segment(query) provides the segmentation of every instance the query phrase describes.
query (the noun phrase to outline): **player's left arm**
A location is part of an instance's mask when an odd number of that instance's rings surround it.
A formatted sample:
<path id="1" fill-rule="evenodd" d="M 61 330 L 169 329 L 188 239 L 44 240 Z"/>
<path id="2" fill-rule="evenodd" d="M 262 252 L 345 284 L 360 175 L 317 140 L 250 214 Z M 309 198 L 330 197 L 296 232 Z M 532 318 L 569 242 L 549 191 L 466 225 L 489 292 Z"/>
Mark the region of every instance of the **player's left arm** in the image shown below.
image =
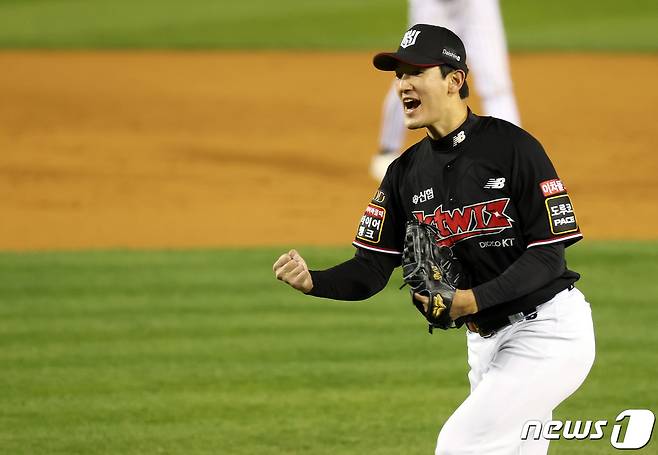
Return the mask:
<path id="1" fill-rule="evenodd" d="M 505 302 L 511 301 L 528 294 L 540 288 L 563 273 L 565 267 L 564 248 L 563 244 L 550 244 L 528 249 L 498 277 L 470 289 L 457 289 L 453 299 L 450 315 L 453 320 Z M 417 294 L 416 298 L 425 304 L 429 302 L 425 297 Z"/>
<path id="2" fill-rule="evenodd" d="M 526 249 L 518 259 L 514 262 L 499 276 L 489 281 L 479 285 L 470 290 L 476 303 L 476 311 L 514 300 L 539 289 L 561 275 L 565 271 L 564 244 L 556 243 Z"/>
<path id="3" fill-rule="evenodd" d="M 511 183 L 513 200 L 518 213 L 521 232 L 526 249 L 502 274 L 492 280 L 460 293 L 453 302 L 455 317 L 467 315 L 521 297 L 537 290 L 546 285 L 563 273 L 566 267 L 565 258 L 565 248 L 583 238 L 576 220 L 572 203 L 565 186 L 559 178 L 553 165 L 540 143 L 525 131 L 517 129 L 513 142 L 515 147 Z"/>
<path id="4" fill-rule="evenodd" d="M 572 201 L 565 184 L 559 177 L 555 168 L 541 144 L 533 137 L 523 130 L 519 130 L 515 141 L 515 149 L 512 172 L 511 185 L 512 195 L 518 214 L 524 242 L 527 248 L 533 248 L 544 245 L 560 243 L 567 247 L 582 238 Z"/>
<path id="5" fill-rule="evenodd" d="M 472 289 L 457 289 L 453 298 L 449 313 L 450 317 L 453 321 L 464 316 L 478 312 L 478 307 L 475 295 Z M 416 293 L 415 292 L 414 297 L 423 304 L 426 312 L 429 305 L 429 297 Z"/>

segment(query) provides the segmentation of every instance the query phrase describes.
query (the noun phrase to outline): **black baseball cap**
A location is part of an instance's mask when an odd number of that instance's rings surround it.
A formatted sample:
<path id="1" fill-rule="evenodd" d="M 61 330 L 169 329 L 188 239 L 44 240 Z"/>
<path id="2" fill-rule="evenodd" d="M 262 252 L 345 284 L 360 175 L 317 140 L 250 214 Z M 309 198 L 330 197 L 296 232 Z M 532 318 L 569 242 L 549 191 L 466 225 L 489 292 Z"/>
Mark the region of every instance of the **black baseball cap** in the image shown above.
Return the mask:
<path id="1" fill-rule="evenodd" d="M 404 63 L 420 67 L 430 67 L 445 64 L 468 73 L 468 68 L 466 64 L 466 53 L 464 45 L 460 38 L 452 31 L 443 27 L 425 24 L 416 24 L 409 28 L 403 37 L 397 52 L 391 53 L 386 52 L 377 54 L 373 59 L 373 63 L 376 68 L 383 71 L 395 71 L 400 63 Z"/>

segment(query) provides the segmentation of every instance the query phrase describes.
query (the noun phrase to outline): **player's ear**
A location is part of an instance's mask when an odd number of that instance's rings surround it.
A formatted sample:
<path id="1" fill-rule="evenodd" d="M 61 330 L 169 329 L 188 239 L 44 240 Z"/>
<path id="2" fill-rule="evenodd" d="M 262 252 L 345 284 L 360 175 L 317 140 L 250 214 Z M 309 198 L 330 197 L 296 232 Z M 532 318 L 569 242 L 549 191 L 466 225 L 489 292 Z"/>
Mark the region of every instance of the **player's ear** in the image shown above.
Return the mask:
<path id="1" fill-rule="evenodd" d="M 449 81 L 449 93 L 459 93 L 460 90 L 464 83 L 466 78 L 465 73 L 461 70 L 455 70 L 448 75 Z"/>

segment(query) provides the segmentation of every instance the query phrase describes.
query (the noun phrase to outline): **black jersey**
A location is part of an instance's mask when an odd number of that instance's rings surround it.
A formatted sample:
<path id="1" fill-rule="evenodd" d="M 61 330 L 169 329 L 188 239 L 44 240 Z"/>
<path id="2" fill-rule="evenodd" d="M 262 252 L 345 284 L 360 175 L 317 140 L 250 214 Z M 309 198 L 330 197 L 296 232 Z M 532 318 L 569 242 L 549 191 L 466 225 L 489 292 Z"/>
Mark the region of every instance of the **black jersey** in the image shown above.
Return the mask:
<path id="1" fill-rule="evenodd" d="M 523 129 L 503 120 L 475 115 L 469 111 L 466 121 L 452 133 L 436 141 L 427 137 L 410 148 L 391 164 L 381 185 L 362 217 L 354 242 L 357 247 L 388 254 L 401 255 L 406 221 L 414 218 L 422 222 L 434 225 L 440 234 L 440 243 L 451 247 L 470 274 L 472 287 L 496 278 L 518 259 L 527 248 L 555 243 L 571 244 L 582 238 L 568 193 L 540 143 Z M 562 274 L 540 289 L 509 304 L 516 308 L 542 303 L 577 280 L 580 275 L 565 268 Z"/>

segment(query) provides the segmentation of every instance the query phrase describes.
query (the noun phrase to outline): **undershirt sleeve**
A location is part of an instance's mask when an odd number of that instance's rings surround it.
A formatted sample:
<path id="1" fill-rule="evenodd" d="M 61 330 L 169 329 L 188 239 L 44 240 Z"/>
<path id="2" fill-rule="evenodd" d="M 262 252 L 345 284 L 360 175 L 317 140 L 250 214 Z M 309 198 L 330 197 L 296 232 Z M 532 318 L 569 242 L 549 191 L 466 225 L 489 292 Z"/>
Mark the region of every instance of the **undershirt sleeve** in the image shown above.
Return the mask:
<path id="1" fill-rule="evenodd" d="M 505 302 L 511 301 L 528 294 L 540 288 L 562 274 L 566 267 L 564 252 L 565 246 L 561 243 L 543 245 L 528 249 L 498 277 L 475 287 L 472 290 L 476 298 L 477 306 L 480 311 Z"/>
<path id="2" fill-rule="evenodd" d="M 323 271 L 310 271 L 313 284 L 313 288 L 307 295 L 332 299 L 349 301 L 364 300 L 374 295 L 385 287 L 393 271 L 400 263 L 400 256 L 366 250 L 358 247 L 355 256 L 347 261 Z"/>

